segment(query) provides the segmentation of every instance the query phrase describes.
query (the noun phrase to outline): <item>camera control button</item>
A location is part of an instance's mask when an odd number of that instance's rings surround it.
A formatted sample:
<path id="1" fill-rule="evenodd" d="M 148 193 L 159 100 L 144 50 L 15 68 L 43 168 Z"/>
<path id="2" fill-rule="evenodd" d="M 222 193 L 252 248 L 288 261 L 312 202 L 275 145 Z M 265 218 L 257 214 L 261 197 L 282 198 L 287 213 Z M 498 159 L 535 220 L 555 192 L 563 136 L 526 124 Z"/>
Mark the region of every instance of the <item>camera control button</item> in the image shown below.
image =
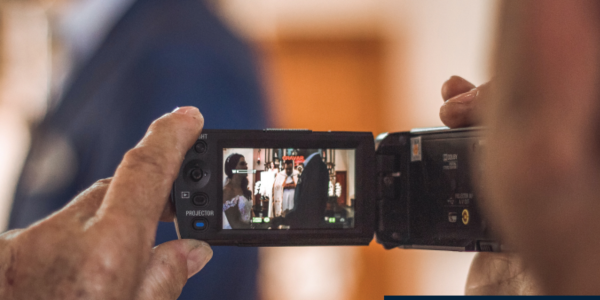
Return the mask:
<path id="1" fill-rule="evenodd" d="M 192 198 L 192 201 L 194 205 L 199 206 L 203 206 L 207 204 L 209 200 L 209 198 L 207 194 L 202 192 L 198 192 L 200 193 L 195 193 Z"/>
<path id="2" fill-rule="evenodd" d="M 197 141 L 193 148 L 194 148 L 194 151 L 201 154 L 206 152 L 208 146 L 205 141 L 200 140 L 198 141 Z"/>
<path id="3" fill-rule="evenodd" d="M 208 226 L 208 221 L 204 218 L 195 218 L 192 223 L 193 228 L 196 230 L 205 230 Z"/>
<path id="4" fill-rule="evenodd" d="M 211 170 L 208 165 L 205 161 L 195 159 L 185 163 L 181 171 L 180 175 L 183 180 L 188 187 L 197 191 L 203 188 L 207 185 L 210 180 L 211 174 Z M 193 197 L 193 194 L 190 194 L 189 200 Z M 195 150 L 191 150 L 192 152 Z"/>
<path id="5" fill-rule="evenodd" d="M 201 180 L 204 175 L 204 171 L 202 169 L 198 168 L 193 168 L 190 172 L 190 176 L 193 181 L 197 182 Z"/>

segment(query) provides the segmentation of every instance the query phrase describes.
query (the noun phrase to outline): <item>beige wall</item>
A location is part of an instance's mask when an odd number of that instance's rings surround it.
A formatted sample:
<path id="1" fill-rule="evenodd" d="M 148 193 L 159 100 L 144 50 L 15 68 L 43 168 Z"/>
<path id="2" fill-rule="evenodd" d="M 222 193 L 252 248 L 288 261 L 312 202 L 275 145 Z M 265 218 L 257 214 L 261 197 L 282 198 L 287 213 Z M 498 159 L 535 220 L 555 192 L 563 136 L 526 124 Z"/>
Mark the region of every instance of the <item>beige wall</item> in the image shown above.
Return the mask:
<path id="1" fill-rule="evenodd" d="M 442 101 L 440 91 L 442 83 L 453 74 L 461 75 L 478 85 L 490 79 L 488 63 L 493 37 L 496 1 L 460 0 L 381 0 L 284 1 L 278 0 L 222 0 L 217 2 L 220 13 L 234 30 L 257 45 L 261 56 L 273 114 L 278 126 L 330 130 L 365 130 L 374 132 L 406 130 L 417 127 L 442 125 L 437 114 Z M 384 294 L 462 294 L 472 254 L 413 250 L 383 250 L 381 246 L 374 243 L 368 247 L 310 248 L 262 248 L 261 286 L 265 299 L 292 299 L 306 281 L 311 286 L 301 294 L 305 299 L 381 299 Z M 300 105 L 320 107 L 321 111 L 299 109 L 292 116 L 286 112 Z M 327 272 L 310 262 L 328 261 L 325 270 L 340 270 Z M 294 270 L 279 267 L 292 262 Z"/>

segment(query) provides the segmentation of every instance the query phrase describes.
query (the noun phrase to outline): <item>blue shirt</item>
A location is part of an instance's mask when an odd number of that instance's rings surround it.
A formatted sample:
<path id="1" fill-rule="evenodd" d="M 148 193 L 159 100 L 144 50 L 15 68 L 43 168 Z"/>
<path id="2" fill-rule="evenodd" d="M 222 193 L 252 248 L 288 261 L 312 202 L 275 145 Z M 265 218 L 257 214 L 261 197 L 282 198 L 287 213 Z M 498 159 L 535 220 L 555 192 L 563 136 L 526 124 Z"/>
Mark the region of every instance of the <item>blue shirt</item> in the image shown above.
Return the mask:
<path id="1" fill-rule="evenodd" d="M 9 228 L 23 228 L 61 208 L 77 194 L 101 178 L 111 177 L 126 151 L 134 146 L 143 136 L 152 121 L 177 107 L 190 105 L 198 107 L 205 117 L 205 127 L 213 129 L 261 129 L 269 127 L 263 96 L 251 50 L 236 37 L 204 6 L 203 1 L 191 0 L 137 0 L 124 14 L 90 58 L 75 69 L 72 79 L 58 103 L 33 133 L 32 146 L 17 187 L 9 223 Z M 215 247 L 213 258 L 201 272 L 189 280 L 179 299 L 256 299 L 256 272 L 258 268 L 257 248 Z M 56 169 L 45 178 L 41 178 L 37 162 L 44 159 L 52 161 L 52 156 L 67 159 L 64 163 L 57 163 Z M 174 225 L 170 223 L 160 223 L 155 242 L 160 243 L 177 238 Z"/>

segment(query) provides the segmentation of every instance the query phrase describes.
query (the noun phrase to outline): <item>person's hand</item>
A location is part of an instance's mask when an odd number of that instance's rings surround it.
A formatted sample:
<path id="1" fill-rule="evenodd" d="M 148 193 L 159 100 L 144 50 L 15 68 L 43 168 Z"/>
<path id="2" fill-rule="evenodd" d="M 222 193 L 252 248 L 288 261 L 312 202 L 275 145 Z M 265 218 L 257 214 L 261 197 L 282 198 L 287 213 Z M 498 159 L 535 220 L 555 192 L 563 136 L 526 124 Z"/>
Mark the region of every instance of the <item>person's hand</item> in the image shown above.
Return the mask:
<path id="1" fill-rule="evenodd" d="M 481 120 L 479 115 L 482 106 L 485 102 L 485 98 L 489 91 L 489 82 L 481 85 L 477 87 L 461 77 L 457 76 L 453 76 L 445 82 L 442 87 L 442 97 L 444 102 L 440 110 L 440 119 L 445 125 L 451 128 L 457 128 L 478 125 Z"/>
<path id="2" fill-rule="evenodd" d="M 471 264 L 465 287 L 465 295 L 534 295 L 538 293 L 538 289 L 531 274 L 522 262 L 521 258 L 518 254 L 509 252 L 505 253 L 480 252 L 476 254 Z"/>
<path id="3" fill-rule="evenodd" d="M 176 178 L 185 154 L 197 139 L 203 126 L 203 117 L 195 107 L 183 107 L 156 120 L 136 147 L 127 152 L 112 179 L 100 180 L 77 196 L 68 206 L 26 229 L 10 231 L 0 236 L 0 299 L 177 299 L 187 279 L 202 269 L 212 256 L 212 251 L 206 243 L 194 240 L 174 240 L 153 248 L 155 234 L 159 219 L 173 221 L 173 211 L 167 200 L 173 183 Z"/>
<path id="4" fill-rule="evenodd" d="M 465 288 L 465 294 L 470 295 L 517 295 L 534 294 L 535 288 L 533 280 L 522 263 L 520 257 L 514 253 L 481 253 L 476 254 L 470 268 Z M 457 128 L 478 125 L 481 120 L 479 114 L 489 92 L 489 82 L 478 87 L 458 76 L 453 76 L 442 85 L 442 96 L 445 101 L 440 110 L 440 117 L 443 123 L 451 128 Z"/>

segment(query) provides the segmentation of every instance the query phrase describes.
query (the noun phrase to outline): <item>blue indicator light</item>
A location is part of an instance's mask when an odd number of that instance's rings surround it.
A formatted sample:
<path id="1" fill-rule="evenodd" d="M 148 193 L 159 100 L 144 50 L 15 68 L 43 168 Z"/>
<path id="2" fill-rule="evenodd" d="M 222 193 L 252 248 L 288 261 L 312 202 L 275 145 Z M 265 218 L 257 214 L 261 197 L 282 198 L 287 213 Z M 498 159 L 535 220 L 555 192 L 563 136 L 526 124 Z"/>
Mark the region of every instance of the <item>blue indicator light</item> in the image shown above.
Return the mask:
<path id="1" fill-rule="evenodd" d="M 204 227 L 205 226 L 204 222 L 197 222 L 196 225 L 196 227 Z"/>

